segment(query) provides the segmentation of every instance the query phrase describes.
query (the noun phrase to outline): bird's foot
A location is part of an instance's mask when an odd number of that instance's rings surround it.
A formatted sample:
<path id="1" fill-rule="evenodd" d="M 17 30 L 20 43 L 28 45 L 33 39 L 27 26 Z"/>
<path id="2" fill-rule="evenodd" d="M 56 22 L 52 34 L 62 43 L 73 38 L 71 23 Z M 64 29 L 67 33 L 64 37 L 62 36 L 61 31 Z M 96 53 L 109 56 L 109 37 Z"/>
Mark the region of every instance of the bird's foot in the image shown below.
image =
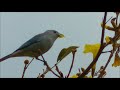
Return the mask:
<path id="1" fill-rule="evenodd" d="M 38 60 L 44 62 L 44 60 L 42 60 L 37 57 L 35 57 L 37 61 Z"/>
<path id="2" fill-rule="evenodd" d="M 47 63 L 47 62 L 38 58 L 39 57 L 35 57 L 36 59 L 37 60 L 42 61 L 44 64 L 45 66 Z"/>

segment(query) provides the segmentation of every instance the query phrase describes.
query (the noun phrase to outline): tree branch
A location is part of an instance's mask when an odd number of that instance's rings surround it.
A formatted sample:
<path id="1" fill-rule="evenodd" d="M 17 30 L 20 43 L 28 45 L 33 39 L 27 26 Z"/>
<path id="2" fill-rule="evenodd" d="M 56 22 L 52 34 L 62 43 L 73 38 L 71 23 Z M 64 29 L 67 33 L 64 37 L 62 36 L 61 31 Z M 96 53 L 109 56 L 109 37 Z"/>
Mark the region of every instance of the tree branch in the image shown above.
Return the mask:
<path id="1" fill-rule="evenodd" d="M 112 57 L 113 57 L 114 51 L 111 51 L 111 53 L 107 62 L 103 69 L 98 77 L 99 78 L 101 78 L 103 74 L 103 73 L 107 67 L 109 63 L 110 62 Z"/>
<path id="2" fill-rule="evenodd" d="M 25 74 L 25 73 L 28 67 L 32 62 L 34 59 L 34 57 L 30 62 L 29 64 L 28 62 L 28 64 L 24 62 L 25 64 L 22 76 L 23 79 Z"/>
<path id="3" fill-rule="evenodd" d="M 41 77 L 48 73 L 50 70 L 46 69 L 42 74 L 37 77 Z M 57 62 L 51 69 L 50 67 L 51 70 L 58 65 L 59 62 Z"/>
<path id="4" fill-rule="evenodd" d="M 103 44 L 104 40 L 105 28 L 106 20 L 107 16 L 107 12 L 105 12 L 104 16 L 103 25 L 101 38 L 101 47 Z"/>
<path id="5" fill-rule="evenodd" d="M 83 78 L 89 71 L 98 60 L 98 59 L 100 56 L 103 50 L 108 44 L 106 45 L 104 45 L 103 40 L 104 42 L 104 37 L 105 29 L 105 25 L 107 16 L 107 12 L 105 12 L 104 16 L 103 25 L 101 39 L 101 45 L 99 50 L 95 58 L 87 68 L 78 78 Z"/>
<path id="6" fill-rule="evenodd" d="M 27 68 L 26 69 L 27 64 L 25 64 L 22 76 L 22 78 L 24 78 L 25 72 Z"/>
<path id="7" fill-rule="evenodd" d="M 56 66 L 56 70 L 61 77 L 61 78 L 65 78 L 64 77 L 63 73 L 59 70 L 58 66 Z"/>
<path id="8" fill-rule="evenodd" d="M 48 70 L 49 71 L 50 71 L 56 76 L 60 78 L 62 77 L 58 75 L 53 71 L 52 70 L 48 64 L 45 60 L 41 52 L 41 50 L 39 50 L 44 63 L 44 66 L 45 64 Z"/>
<path id="9" fill-rule="evenodd" d="M 109 51 L 105 51 L 101 53 L 107 53 L 113 51 L 111 50 Z"/>
<path id="10" fill-rule="evenodd" d="M 70 74 L 73 67 L 75 55 L 75 52 L 72 52 L 73 57 L 70 69 L 68 73 L 67 78 L 68 78 Z"/>

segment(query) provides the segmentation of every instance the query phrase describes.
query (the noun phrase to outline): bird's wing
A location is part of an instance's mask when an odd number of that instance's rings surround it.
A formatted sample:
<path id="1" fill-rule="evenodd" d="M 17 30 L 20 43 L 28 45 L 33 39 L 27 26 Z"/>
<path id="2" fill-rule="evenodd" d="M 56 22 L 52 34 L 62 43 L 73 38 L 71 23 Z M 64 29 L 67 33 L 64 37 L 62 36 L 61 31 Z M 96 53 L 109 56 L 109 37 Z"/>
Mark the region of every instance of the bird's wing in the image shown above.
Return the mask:
<path id="1" fill-rule="evenodd" d="M 32 38 L 26 42 L 15 51 L 14 52 L 18 51 L 19 50 L 23 49 L 36 43 L 40 42 L 43 36 L 43 32 L 42 34 L 37 35 Z"/>

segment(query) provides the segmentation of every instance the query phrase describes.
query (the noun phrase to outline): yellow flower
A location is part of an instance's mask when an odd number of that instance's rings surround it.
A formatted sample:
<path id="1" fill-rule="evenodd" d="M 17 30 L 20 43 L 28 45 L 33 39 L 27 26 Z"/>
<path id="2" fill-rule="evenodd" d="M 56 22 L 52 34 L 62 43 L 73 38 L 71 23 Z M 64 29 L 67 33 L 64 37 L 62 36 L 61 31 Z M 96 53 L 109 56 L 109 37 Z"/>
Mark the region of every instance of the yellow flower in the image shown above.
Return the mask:
<path id="1" fill-rule="evenodd" d="M 92 76 L 87 77 L 90 78 L 92 78 Z"/>
<path id="2" fill-rule="evenodd" d="M 115 30 L 114 28 L 107 25 L 105 25 L 105 29 L 112 31 L 116 31 Z M 103 28 L 103 23 L 101 23 L 101 27 Z"/>
<path id="3" fill-rule="evenodd" d="M 69 78 L 78 78 L 78 75 L 74 75 Z"/>
<path id="4" fill-rule="evenodd" d="M 85 45 L 83 53 L 92 53 L 93 55 L 93 60 L 95 58 L 100 48 L 100 44 L 98 43 L 96 44 L 87 44 Z"/>
<path id="5" fill-rule="evenodd" d="M 111 27 L 107 25 L 106 26 L 105 24 L 105 28 L 108 29 Z M 101 23 L 101 27 L 103 27 L 103 23 Z"/>
<path id="6" fill-rule="evenodd" d="M 98 43 L 96 44 L 87 44 L 85 45 L 83 53 L 92 53 L 93 55 L 93 60 L 95 58 L 100 48 L 100 44 Z M 95 71 L 96 65 L 95 63 L 94 66 L 93 65 L 91 75 L 93 76 Z"/>
<path id="7" fill-rule="evenodd" d="M 117 52 L 115 55 L 114 63 L 111 65 L 115 67 L 120 66 L 120 58 Z"/>
<path id="8" fill-rule="evenodd" d="M 106 43 L 109 43 L 110 41 L 110 37 L 108 36 L 105 37 Z"/>

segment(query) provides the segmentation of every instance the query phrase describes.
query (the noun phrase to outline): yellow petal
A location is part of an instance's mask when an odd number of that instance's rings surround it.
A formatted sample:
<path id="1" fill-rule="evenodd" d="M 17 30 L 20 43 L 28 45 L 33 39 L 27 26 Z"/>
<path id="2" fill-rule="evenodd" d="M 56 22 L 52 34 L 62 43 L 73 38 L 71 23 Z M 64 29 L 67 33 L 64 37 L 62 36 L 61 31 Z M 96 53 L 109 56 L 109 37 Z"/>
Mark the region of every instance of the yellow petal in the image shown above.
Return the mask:
<path id="1" fill-rule="evenodd" d="M 105 28 L 107 29 L 111 26 L 106 25 L 105 24 Z M 103 27 L 103 23 L 101 23 L 101 27 Z"/>
<path id="2" fill-rule="evenodd" d="M 108 36 L 105 37 L 106 43 L 109 43 L 110 41 L 110 37 Z"/>
<path id="3" fill-rule="evenodd" d="M 87 77 L 90 78 L 92 78 L 92 76 Z"/>
<path id="4" fill-rule="evenodd" d="M 100 48 L 100 44 L 98 43 L 96 44 L 87 44 L 85 45 L 83 53 L 92 53 L 93 54 L 93 58 L 95 58 Z"/>
<path id="5" fill-rule="evenodd" d="M 78 78 L 78 75 L 74 75 L 69 78 Z"/>
<path id="6" fill-rule="evenodd" d="M 114 31 L 114 28 L 107 25 L 105 25 L 105 29 L 107 29 L 113 31 Z M 103 27 L 103 23 L 101 23 L 101 27 Z"/>
<path id="7" fill-rule="evenodd" d="M 113 64 L 111 65 L 115 67 L 120 66 L 120 58 L 117 52 L 115 55 L 115 59 Z"/>
<path id="8" fill-rule="evenodd" d="M 85 45 L 83 53 L 92 53 L 93 55 L 93 60 L 95 58 L 100 48 L 100 44 L 98 43 L 96 44 L 87 44 Z M 91 76 L 92 75 L 93 76 L 95 71 L 96 65 L 96 63 L 92 68 Z"/>
<path id="9" fill-rule="evenodd" d="M 83 53 L 92 53 L 93 55 L 93 60 L 95 58 L 100 48 L 100 44 L 98 43 L 96 44 L 87 44 L 85 45 Z M 96 65 L 96 63 L 92 68 L 91 76 L 92 75 L 93 76 L 95 71 Z"/>

